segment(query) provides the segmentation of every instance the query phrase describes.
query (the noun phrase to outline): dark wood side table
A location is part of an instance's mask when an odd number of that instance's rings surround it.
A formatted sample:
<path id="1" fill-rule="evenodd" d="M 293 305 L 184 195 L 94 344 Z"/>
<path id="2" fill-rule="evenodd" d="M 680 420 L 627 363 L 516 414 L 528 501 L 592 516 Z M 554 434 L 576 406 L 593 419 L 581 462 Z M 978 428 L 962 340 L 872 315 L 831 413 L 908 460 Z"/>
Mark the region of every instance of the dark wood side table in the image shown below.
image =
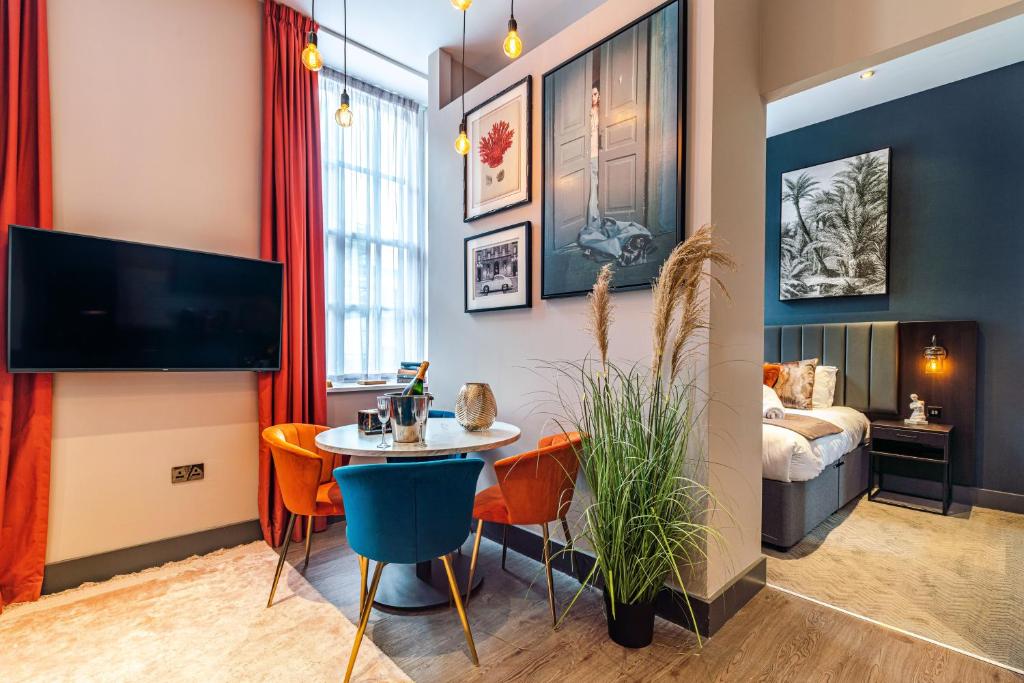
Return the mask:
<path id="1" fill-rule="evenodd" d="M 871 434 L 868 500 L 936 513 L 939 511 L 926 506 L 884 497 L 884 468 L 880 467 L 882 459 L 895 459 L 926 463 L 942 468 L 942 498 L 933 500 L 941 501 L 941 514 L 947 515 L 952 497 L 951 466 L 951 434 L 954 426 L 941 424 L 910 425 L 898 420 L 876 420 L 871 423 Z M 876 471 L 879 485 L 875 486 Z"/>

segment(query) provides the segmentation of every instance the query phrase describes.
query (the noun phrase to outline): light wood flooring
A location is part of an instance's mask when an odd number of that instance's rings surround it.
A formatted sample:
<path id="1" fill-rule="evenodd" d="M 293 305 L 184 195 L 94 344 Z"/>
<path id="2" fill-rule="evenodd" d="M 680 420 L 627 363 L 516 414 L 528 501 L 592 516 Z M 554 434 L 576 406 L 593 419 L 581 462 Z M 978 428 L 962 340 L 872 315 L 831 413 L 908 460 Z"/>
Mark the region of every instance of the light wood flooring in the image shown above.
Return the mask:
<path id="1" fill-rule="evenodd" d="M 373 611 L 367 636 L 415 681 L 584 681 L 588 683 L 611 681 L 918 681 L 923 682 L 1022 681 L 1012 672 L 766 587 L 700 650 L 690 632 L 659 619 L 653 646 L 630 652 L 608 640 L 600 593 L 585 591 L 558 631 L 552 631 L 541 564 L 509 550 L 507 571 L 500 570 L 500 546 L 484 539 L 480 552 L 480 569 L 486 580 L 469 604 L 469 618 L 482 666 L 472 667 L 454 608 L 412 615 Z M 313 538 L 313 557 L 305 577 L 352 622 L 357 620 L 358 566 L 344 539 L 344 524 L 336 524 Z M 573 579 L 555 572 L 558 605 L 564 606 L 579 586 Z M 294 544 L 288 558 L 293 563 L 301 563 L 302 544 Z"/>

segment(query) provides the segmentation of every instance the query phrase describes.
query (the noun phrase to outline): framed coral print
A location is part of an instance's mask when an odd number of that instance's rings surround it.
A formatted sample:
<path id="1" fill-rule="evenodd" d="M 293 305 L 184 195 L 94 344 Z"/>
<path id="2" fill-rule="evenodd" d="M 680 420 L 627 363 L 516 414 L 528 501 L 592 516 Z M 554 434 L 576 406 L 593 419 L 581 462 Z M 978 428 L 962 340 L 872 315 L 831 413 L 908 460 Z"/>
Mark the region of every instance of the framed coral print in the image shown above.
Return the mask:
<path id="1" fill-rule="evenodd" d="M 464 161 L 464 221 L 468 222 L 509 208 L 527 203 L 531 200 L 531 99 L 532 77 L 527 77 L 469 111 L 466 115 L 467 133 L 471 142 L 471 150 Z"/>

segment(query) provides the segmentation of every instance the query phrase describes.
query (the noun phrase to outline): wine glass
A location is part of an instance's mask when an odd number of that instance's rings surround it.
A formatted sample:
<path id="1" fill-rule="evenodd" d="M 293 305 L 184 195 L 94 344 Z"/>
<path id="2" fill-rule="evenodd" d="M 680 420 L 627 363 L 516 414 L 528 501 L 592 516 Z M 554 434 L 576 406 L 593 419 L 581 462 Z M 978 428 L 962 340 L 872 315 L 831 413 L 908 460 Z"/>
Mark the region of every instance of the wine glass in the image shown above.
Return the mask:
<path id="1" fill-rule="evenodd" d="M 430 402 L 427 396 L 417 396 L 414 402 L 414 417 L 417 423 L 420 439 L 418 445 L 422 446 L 426 446 L 425 437 L 425 421 L 428 415 L 429 404 Z"/>
<path id="2" fill-rule="evenodd" d="M 390 416 L 391 401 L 389 396 L 377 396 L 377 411 L 381 425 L 381 441 L 376 448 L 383 449 L 389 447 L 385 440 L 386 426 Z"/>

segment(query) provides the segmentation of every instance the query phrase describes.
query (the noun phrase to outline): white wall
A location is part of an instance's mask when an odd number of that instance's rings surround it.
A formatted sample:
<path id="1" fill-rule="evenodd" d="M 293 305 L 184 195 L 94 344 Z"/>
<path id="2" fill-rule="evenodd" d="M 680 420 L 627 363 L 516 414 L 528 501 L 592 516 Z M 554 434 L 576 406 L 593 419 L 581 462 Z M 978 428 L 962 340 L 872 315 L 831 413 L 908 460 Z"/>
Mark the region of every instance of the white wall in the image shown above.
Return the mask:
<path id="1" fill-rule="evenodd" d="M 255 0 L 49 0 L 55 224 L 56 229 L 246 256 L 259 255 L 260 41 L 263 6 Z M 257 478 L 256 376 L 252 373 L 117 374 L 57 374 L 55 386 L 50 524 L 47 562 L 55 562 L 255 518 Z M 207 479 L 195 483 L 170 485 L 170 466 L 203 461 Z"/>
<path id="2" fill-rule="evenodd" d="M 369 388 L 365 390 L 351 391 L 329 392 L 327 399 L 327 424 L 331 426 L 337 426 L 356 422 L 358 411 L 366 409 L 376 409 L 376 396 L 389 391 L 396 391 L 394 389 Z"/>
<path id="3" fill-rule="evenodd" d="M 450 404 L 464 381 L 489 381 L 496 394 L 500 418 L 523 426 L 524 440 L 488 456 L 488 460 L 529 449 L 541 434 L 555 430 L 537 411 L 539 394 L 548 386 L 534 372 L 538 360 L 578 359 L 592 349 L 584 318 L 585 298 L 540 300 L 540 276 L 542 89 L 543 73 L 661 4 L 661 0 L 611 0 L 467 93 L 467 109 L 529 74 L 533 74 L 533 202 L 465 225 L 462 221 L 462 159 L 452 150 L 461 112 L 457 102 L 438 110 L 437 59 L 431 60 L 431 98 L 428 119 L 430 317 L 429 346 L 432 364 L 432 391 L 441 405 Z M 728 556 L 715 556 L 707 574 L 689 589 L 710 597 L 760 557 L 760 437 L 759 400 L 763 287 L 764 113 L 757 86 L 758 28 L 757 0 L 728 0 L 716 21 L 720 0 L 691 0 L 689 99 L 690 119 L 687 126 L 687 230 L 714 219 L 742 265 L 739 273 L 723 274 L 737 303 L 714 299 L 711 314 L 721 333 L 712 332 L 706 373 L 710 389 L 732 408 L 712 411 L 707 428 L 712 457 L 719 463 L 711 472 L 711 486 L 730 504 L 741 506 L 733 521 L 721 524 L 728 540 Z M 526 220 L 533 221 L 533 309 L 470 314 L 463 313 L 463 237 Z M 616 320 L 611 333 L 611 355 L 626 360 L 650 357 L 650 292 L 616 293 Z M 493 470 L 485 471 L 481 484 L 493 482 Z M 717 70 L 718 60 L 730 67 Z"/>
<path id="4" fill-rule="evenodd" d="M 712 2 L 694 2 L 693 32 L 698 36 L 693 71 L 699 74 L 696 94 L 705 109 L 711 99 L 711 117 L 701 108 L 699 131 L 690 138 L 699 151 L 690 171 L 703 183 L 710 183 L 710 206 L 707 202 L 707 191 L 690 193 L 702 198 L 694 209 L 693 224 L 715 223 L 718 236 L 737 263 L 735 272 L 713 267 L 713 274 L 725 283 L 731 298 L 711 297 L 707 355 L 707 373 L 710 396 L 707 437 L 710 450 L 709 484 L 722 506 L 716 508 L 711 524 L 721 532 L 724 543 L 709 546 L 706 591 L 712 597 L 760 559 L 762 448 L 761 397 L 763 351 L 765 108 L 759 92 L 759 0 L 720 0 Z M 707 36 L 713 36 L 712 59 L 708 59 Z M 707 215 L 696 212 L 710 207 Z M 710 95 L 705 85 L 712 83 Z"/>
<path id="5" fill-rule="evenodd" d="M 772 101 L 875 65 L 1023 12 L 1023 0 L 764 0 L 761 27 L 762 45 L 761 92 Z"/>

